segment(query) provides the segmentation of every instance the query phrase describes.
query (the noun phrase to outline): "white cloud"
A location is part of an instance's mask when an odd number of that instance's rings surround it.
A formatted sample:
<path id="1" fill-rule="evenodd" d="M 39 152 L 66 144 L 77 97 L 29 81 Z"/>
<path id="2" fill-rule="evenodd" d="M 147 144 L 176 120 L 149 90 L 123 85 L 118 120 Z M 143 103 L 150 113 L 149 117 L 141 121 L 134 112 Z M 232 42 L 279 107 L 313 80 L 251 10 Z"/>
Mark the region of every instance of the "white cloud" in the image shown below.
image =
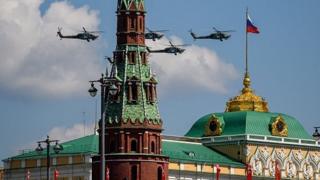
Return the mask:
<path id="1" fill-rule="evenodd" d="M 87 81 L 95 77 L 102 71 L 99 65 L 98 51 L 101 46 L 101 41 L 88 43 L 86 41 L 74 40 L 64 40 L 60 41 L 56 35 L 57 27 L 60 26 L 64 28 L 63 33 L 67 34 L 75 33 L 72 29 L 81 29 L 83 25 L 88 29 L 98 29 L 99 22 L 98 11 L 90 10 L 87 6 L 76 8 L 66 1 L 52 3 L 46 12 L 41 17 L 40 6 L 43 0 L 0 0 L 0 52 L 1 56 L 0 61 L 0 81 L 1 85 L 0 89 L 8 90 L 17 93 L 40 96 L 67 96 L 73 94 L 78 94 L 88 87 Z"/>
<path id="2" fill-rule="evenodd" d="M 94 133 L 94 124 L 85 125 L 83 124 L 74 124 L 73 126 L 68 128 L 66 127 L 56 127 L 52 128 L 49 132 L 49 137 L 52 139 L 57 139 L 63 142 L 76 139 L 82 137 L 86 135 L 90 135 Z"/>
<path id="3" fill-rule="evenodd" d="M 179 54 L 176 56 L 172 54 L 152 54 L 149 58 L 153 68 L 158 75 L 159 80 L 161 84 L 159 87 L 167 90 L 177 88 L 180 90 L 191 89 L 204 89 L 220 93 L 227 93 L 227 85 L 229 81 L 234 80 L 239 76 L 234 66 L 223 61 L 219 58 L 215 52 L 207 48 L 194 45 L 191 46 L 181 47 L 187 50 L 183 54 Z M 147 41 L 147 44 L 153 49 L 161 49 L 165 48 L 164 44 L 169 44 L 169 39 L 164 38 L 159 41 L 154 42 L 152 41 Z M 174 36 L 170 40 L 175 44 L 184 44 L 178 37 Z"/>

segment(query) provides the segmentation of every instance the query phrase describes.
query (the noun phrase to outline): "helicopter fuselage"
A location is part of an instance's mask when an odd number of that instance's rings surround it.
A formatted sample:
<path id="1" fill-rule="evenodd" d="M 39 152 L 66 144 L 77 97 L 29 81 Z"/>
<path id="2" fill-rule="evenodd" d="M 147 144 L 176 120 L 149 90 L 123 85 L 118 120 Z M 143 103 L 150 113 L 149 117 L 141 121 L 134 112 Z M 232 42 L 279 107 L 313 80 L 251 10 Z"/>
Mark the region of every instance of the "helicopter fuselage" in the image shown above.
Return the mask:
<path id="1" fill-rule="evenodd" d="M 198 36 L 194 33 L 192 32 L 190 33 L 193 38 L 196 39 L 217 39 L 221 41 L 229 39 L 232 36 L 226 33 L 219 32 L 217 33 L 213 33 L 209 35 L 205 36 Z"/>
<path id="2" fill-rule="evenodd" d="M 150 32 L 149 33 L 145 33 L 145 39 L 152 39 L 154 41 L 158 39 L 160 39 L 165 35 L 156 33 Z"/>
<path id="3" fill-rule="evenodd" d="M 166 47 L 168 48 L 157 50 L 152 50 L 148 49 L 149 53 L 165 53 L 178 55 L 176 54 L 182 54 L 185 50 L 185 49 L 174 47 Z"/>
<path id="4" fill-rule="evenodd" d="M 89 42 L 90 42 L 91 39 L 92 41 L 98 38 L 99 36 L 88 33 L 89 32 L 80 33 L 76 35 L 70 35 L 66 36 L 62 35 L 63 34 L 59 31 L 57 32 L 58 36 L 62 39 L 64 38 L 75 39 L 85 40 Z"/>

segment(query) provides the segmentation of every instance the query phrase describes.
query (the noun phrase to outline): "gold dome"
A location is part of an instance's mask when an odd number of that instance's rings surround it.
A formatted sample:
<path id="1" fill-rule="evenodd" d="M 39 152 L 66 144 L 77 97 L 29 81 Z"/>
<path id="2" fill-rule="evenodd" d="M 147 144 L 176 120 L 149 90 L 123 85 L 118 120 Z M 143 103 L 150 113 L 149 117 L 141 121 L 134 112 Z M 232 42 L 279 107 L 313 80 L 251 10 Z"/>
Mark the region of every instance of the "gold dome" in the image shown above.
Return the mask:
<path id="1" fill-rule="evenodd" d="M 251 83 L 249 74 L 246 71 L 243 82 L 244 87 L 241 92 L 241 94 L 233 98 L 231 98 L 227 104 L 226 108 L 226 112 L 243 111 L 250 111 L 265 112 L 269 112 L 268 105 L 268 103 L 261 97 L 256 95 L 250 87 L 250 83 Z"/>

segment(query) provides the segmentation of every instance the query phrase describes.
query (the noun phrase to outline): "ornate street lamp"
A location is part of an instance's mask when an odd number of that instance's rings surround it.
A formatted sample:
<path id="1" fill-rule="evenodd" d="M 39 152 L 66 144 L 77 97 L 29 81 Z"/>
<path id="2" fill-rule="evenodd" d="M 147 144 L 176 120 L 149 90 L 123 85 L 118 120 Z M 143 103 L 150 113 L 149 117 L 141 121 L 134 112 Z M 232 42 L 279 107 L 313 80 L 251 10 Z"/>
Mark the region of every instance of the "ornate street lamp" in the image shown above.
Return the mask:
<path id="1" fill-rule="evenodd" d="M 57 154 L 61 151 L 63 150 L 63 146 L 58 143 L 59 140 L 50 140 L 49 136 L 47 136 L 46 140 L 36 142 L 38 143 L 38 147 L 34 150 L 38 152 L 38 153 L 42 153 L 43 149 L 44 150 L 41 145 L 43 142 L 46 146 L 46 150 L 47 162 L 47 180 L 50 180 L 50 144 L 54 142 L 55 142 L 55 146 L 53 148 L 54 152 Z"/>
<path id="2" fill-rule="evenodd" d="M 313 136 L 313 137 L 316 141 L 320 140 L 320 133 L 318 132 L 318 128 L 320 128 L 320 127 L 314 127 L 315 129 L 315 131 L 312 136 Z"/>
<path id="3" fill-rule="evenodd" d="M 92 81 L 91 86 L 91 87 L 88 91 L 90 95 L 90 96 L 95 97 L 97 93 L 98 90 L 94 87 L 94 83 Z"/>
<path id="4" fill-rule="evenodd" d="M 95 97 L 97 93 L 98 90 L 95 88 L 94 83 L 100 83 L 101 91 L 101 142 L 102 140 L 101 149 L 101 180 L 105 180 L 105 112 L 107 108 L 108 102 L 105 102 L 105 97 L 106 95 L 108 100 L 109 95 L 112 95 L 113 96 L 117 94 L 118 90 L 117 86 L 113 83 L 115 83 L 115 79 L 110 77 L 104 77 L 104 75 L 102 74 L 100 80 L 90 81 L 91 85 L 91 87 L 88 91 L 90 95 L 90 96 Z"/>

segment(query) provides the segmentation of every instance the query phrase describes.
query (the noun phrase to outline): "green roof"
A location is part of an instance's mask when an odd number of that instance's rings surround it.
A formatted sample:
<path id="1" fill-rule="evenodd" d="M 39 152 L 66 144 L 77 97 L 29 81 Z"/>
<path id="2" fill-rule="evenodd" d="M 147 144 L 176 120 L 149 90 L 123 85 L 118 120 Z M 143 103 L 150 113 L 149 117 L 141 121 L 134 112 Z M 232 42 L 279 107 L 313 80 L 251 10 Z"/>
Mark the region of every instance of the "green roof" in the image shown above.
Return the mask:
<path id="1" fill-rule="evenodd" d="M 169 156 L 170 161 L 185 162 L 193 163 L 214 164 L 224 165 L 236 167 L 242 167 L 245 165 L 232 159 L 226 156 L 221 154 L 216 151 L 209 148 L 205 146 L 200 143 L 194 143 L 182 141 L 163 140 L 162 143 L 162 147 L 163 155 Z"/>
<path id="2" fill-rule="evenodd" d="M 238 112 L 213 113 L 217 118 L 223 120 L 225 123 L 225 125 L 221 136 L 235 135 L 248 134 L 255 134 L 259 135 L 272 136 L 271 132 L 269 129 L 269 124 L 272 119 L 280 115 L 286 123 L 288 127 L 288 138 L 309 139 L 313 138 L 308 134 L 304 128 L 299 122 L 299 121 L 292 117 L 284 114 L 278 113 L 255 112 L 253 111 L 240 111 Z M 194 124 L 185 136 L 194 137 L 203 137 L 205 132 L 205 128 L 208 122 L 208 121 L 212 114 L 207 114 L 209 115 L 204 116 L 194 123 Z"/>
<path id="3" fill-rule="evenodd" d="M 205 146 L 200 143 L 188 142 L 184 141 L 180 141 L 162 140 L 162 147 L 163 155 L 168 156 L 171 162 L 172 161 L 195 163 L 216 164 L 238 167 L 242 167 L 244 164 L 231 159 L 226 156 L 219 153 Z M 64 150 L 59 153 L 60 154 L 55 154 L 53 150 L 50 151 L 52 157 L 59 156 L 65 156 L 83 154 L 98 154 L 98 146 L 99 140 L 97 135 L 90 135 L 84 137 L 63 143 Z M 46 148 L 40 155 L 34 151 L 9 158 L 10 159 L 31 159 L 44 158 L 46 154 Z"/>
<path id="4" fill-rule="evenodd" d="M 51 146 L 50 152 L 50 156 L 63 156 L 79 154 L 97 154 L 98 152 L 98 146 L 99 142 L 98 137 L 97 135 L 90 135 L 88 136 L 82 137 L 77 139 L 66 142 L 61 144 L 63 146 L 63 150 L 58 154 L 57 153 L 56 155 Z M 9 159 L 29 159 L 46 157 L 46 149 L 45 149 L 40 153 L 39 153 L 35 151 L 30 152 L 21 154 L 17 156 L 12 157 Z"/>

